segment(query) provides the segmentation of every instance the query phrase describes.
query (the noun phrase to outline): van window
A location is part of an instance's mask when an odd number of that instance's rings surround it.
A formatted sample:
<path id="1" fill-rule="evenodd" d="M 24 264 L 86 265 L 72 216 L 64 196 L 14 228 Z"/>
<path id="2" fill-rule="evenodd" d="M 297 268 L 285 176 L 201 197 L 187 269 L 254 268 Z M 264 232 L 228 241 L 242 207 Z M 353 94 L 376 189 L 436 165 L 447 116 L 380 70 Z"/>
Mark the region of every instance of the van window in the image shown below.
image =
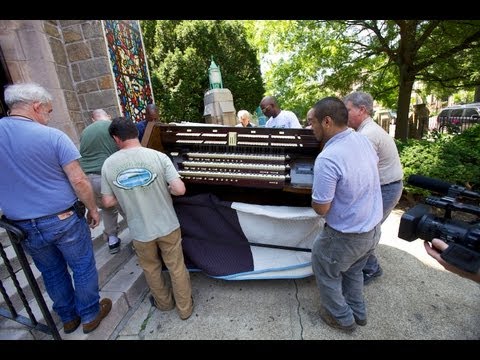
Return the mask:
<path id="1" fill-rule="evenodd" d="M 439 117 L 447 117 L 450 110 L 448 109 L 444 110 L 442 110 L 438 116 Z"/>
<path id="2" fill-rule="evenodd" d="M 467 117 L 477 116 L 478 118 L 479 114 L 478 111 L 472 108 L 466 108 L 465 111 L 464 116 Z"/>
<path id="3" fill-rule="evenodd" d="M 458 117 L 462 116 L 463 110 L 464 109 L 456 109 L 452 110 L 452 111 L 450 115 L 452 117 Z"/>

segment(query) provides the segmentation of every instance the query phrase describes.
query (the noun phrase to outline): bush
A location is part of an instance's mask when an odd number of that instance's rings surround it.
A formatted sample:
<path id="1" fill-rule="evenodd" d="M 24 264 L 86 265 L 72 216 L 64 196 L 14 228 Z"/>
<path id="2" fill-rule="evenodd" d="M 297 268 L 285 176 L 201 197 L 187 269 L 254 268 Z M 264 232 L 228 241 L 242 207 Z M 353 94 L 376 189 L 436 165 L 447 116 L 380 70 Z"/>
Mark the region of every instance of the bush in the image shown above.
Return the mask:
<path id="1" fill-rule="evenodd" d="M 453 136 L 449 135 L 439 134 L 435 137 L 434 141 L 428 140 L 417 140 L 411 139 L 403 143 L 397 141 L 397 145 L 404 172 L 405 190 L 409 193 L 413 194 L 428 195 L 428 192 L 419 188 L 409 186 L 406 181 L 410 175 L 415 174 L 421 175 L 438 179 L 451 183 L 466 187 L 478 192 L 480 187 L 480 125 L 476 125 L 457 135 Z"/>

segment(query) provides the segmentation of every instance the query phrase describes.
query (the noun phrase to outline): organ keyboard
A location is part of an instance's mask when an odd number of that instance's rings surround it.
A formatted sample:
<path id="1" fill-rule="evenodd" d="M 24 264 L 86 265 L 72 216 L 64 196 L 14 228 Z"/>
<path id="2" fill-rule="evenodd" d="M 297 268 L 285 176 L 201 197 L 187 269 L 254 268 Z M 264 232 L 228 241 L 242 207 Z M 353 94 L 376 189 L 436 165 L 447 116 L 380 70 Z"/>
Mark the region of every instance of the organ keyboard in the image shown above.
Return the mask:
<path id="1" fill-rule="evenodd" d="M 199 124 L 173 124 L 149 123 L 143 140 L 142 145 L 164 152 L 171 158 L 177 170 L 189 189 L 191 185 L 218 186 L 279 190 L 310 195 L 313 181 L 313 168 L 315 159 L 320 150 L 319 142 L 315 138 L 311 129 L 246 128 Z"/>

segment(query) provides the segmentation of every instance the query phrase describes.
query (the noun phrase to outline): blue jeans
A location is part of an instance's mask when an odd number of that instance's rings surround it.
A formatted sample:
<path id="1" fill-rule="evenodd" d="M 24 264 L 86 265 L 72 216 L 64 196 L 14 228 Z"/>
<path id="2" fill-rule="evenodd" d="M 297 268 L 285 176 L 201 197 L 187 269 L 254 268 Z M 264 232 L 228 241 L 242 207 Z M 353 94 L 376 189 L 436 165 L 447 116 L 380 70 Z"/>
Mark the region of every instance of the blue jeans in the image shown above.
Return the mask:
<path id="1" fill-rule="evenodd" d="M 24 249 L 32 258 L 36 266 L 42 274 L 46 289 L 53 302 L 53 309 L 59 316 L 64 324 L 80 316 L 83 323 L 88 323 L 95 319 L 100 310 L 98 276 L 91 237 L 91 233 L 85 218 L 79 218 L 74 211 L 68 218 L 61 220 L 55 215 L 35 220 L 28 220 L 13 222 L 26 233 L 26 238 L 22 243 Z M 74 285 L 70 274 L 66 265 L 72 270 Z"/>
<path id="2" fill-rule="evenodd" d="M 380 223 L 381 225 L 387 219 L 393 209 L 394 209 L 401 197 L 403 189 L 403 182 L 401 181 L 396 182 L 384 185 L 381 186 L 381 190 L 383 206 L 383 217 Z M 364 268 L 362 272 L 371 274 L 379 271 L 380 267 L 378 260 L 373 252 L 369 257 Z"/>
<path id="3" fill-rule="evenodd" d="M 312 267 L 320 294 L 322 306 L 343 326 L 351 325 L 355 321 L 354 316 L 359 319 L 364 320 L 367 316 L 363 292 L 363 279 L 362 270 L 368 257 L 380 240 L 381 232 L 380 223 L 372 230 L 365 233 L 343 233 L 326 226 L 315 240 L 312 249 Z"/>

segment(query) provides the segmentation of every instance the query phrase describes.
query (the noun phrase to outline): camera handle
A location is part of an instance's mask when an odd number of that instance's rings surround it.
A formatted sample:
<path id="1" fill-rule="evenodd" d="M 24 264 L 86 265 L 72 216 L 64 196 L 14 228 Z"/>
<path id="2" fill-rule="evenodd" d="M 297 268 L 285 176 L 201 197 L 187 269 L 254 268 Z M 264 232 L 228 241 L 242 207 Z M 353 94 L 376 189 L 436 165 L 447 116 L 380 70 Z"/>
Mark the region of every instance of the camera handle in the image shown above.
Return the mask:
<path id="1" fill-rule="evenodd" d="M 445 209 L 445 218 L 451 219 L 451 211 L 459 211 L 472 214 L 480 217 L 480 207 L 475 206 L 458 202 L 454 198 L 446 196 L 441 198 L 432 196 L 425 199 L 425 203 L 432 206 L 440 208 Z"/>
<path id="2" fill-rule="evenodd" d="M 471 273 L 477 273 L 480 269 L 480 253 L 474 251 L 468 248 L 456 243 L 449 243 L 448 248 L 442 252 L 440 256 L 447 262 L 461 269 Z"/>

